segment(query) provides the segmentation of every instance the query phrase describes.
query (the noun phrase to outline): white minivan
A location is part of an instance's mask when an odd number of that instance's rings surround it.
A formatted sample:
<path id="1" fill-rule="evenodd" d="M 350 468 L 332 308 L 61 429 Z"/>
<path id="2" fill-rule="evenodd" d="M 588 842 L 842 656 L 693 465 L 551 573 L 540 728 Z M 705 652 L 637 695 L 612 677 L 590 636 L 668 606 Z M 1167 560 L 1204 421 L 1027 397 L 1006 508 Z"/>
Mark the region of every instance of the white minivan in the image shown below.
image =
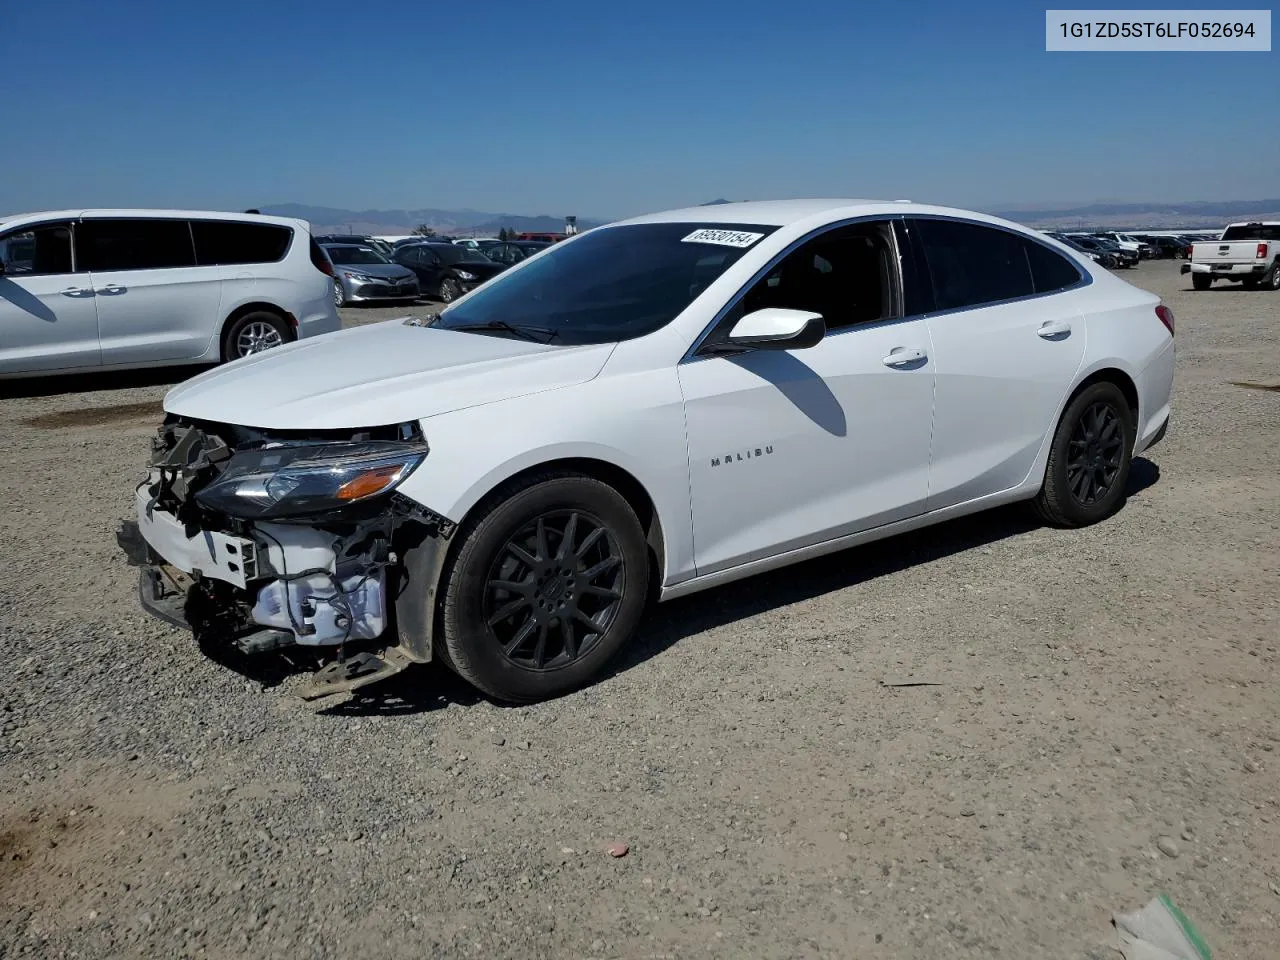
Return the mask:
<path id="1" fill-rule="evenodd" d="M 216 363 L 237 359 L 291 341 L 340 329 L 333 298 L 333 267 L 303 220 L 236 213 L 150 210 L 89 210 L 34 213 L 0 219 L 0 378 L 182 364 Z"/>

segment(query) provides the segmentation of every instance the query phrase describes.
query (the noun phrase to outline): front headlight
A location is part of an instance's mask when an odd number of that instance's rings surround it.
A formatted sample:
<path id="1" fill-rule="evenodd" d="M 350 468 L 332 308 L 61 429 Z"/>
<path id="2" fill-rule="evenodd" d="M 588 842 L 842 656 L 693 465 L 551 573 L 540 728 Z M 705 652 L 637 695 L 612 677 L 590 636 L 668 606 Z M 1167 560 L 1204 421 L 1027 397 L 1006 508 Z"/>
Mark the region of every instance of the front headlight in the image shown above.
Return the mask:
<path id="1" fill-rule="evenodd" d="M 425 459 L 429 449 L 423 441 L 369 441 L 270 446 L 236 453 L 216 480 L 194 496 L 202 506 L 236 517 L 251 519 L 291 516 L 330 511 L 391 492 Z"/>
<path id="2" fill-rule="evenodd" d="M 473 281 L 476 279 L 476 275 L 469 272 L 459 270 L 455 272 L 459 278 L 465 281 Z"/>
<path id="3" fill-rule="evenodd" d="M 348 271 L 344 271 L 344 275 L 349 279 L 362 283 L 377 282 L 379 278 L 374 277 L 356 272 Z"/>

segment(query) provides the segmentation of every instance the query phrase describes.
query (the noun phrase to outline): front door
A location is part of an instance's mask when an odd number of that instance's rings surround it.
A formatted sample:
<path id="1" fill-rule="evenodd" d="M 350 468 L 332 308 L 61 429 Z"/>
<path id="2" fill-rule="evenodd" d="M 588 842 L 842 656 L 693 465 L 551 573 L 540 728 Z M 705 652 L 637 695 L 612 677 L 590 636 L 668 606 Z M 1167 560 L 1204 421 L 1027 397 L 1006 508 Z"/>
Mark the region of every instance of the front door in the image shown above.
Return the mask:
<path id="1" fill-rule="evenodd" d="M 98 324 L 94 293 L 90 275 L 76 270 L 72 255 L 72 228 L 70 222 L 55 222 L 20 228 L 0 236 L 0 260 L 5 264 L 0 279 L 0 373 L 13 373 L 93 369 L 100 364 Z"/>
<path id="2" fill-rule="evenodd" d="M 802 245 L 747 291 L 721 328 L 762 307 L 788 307 L 821 312 L 829 325 L 825 339 L 813 348 L 788 351 L 758 350 L 731 355 L 700 354 L 683 361 L 678 369 L 685 402 L 696 569 L 704 575 L 922 513 L 927 499 L 934 374 L 927 325 L 921 320 L 903 319 L 896 243 L 888 222 L 871 222 L 836 228 Z"/>

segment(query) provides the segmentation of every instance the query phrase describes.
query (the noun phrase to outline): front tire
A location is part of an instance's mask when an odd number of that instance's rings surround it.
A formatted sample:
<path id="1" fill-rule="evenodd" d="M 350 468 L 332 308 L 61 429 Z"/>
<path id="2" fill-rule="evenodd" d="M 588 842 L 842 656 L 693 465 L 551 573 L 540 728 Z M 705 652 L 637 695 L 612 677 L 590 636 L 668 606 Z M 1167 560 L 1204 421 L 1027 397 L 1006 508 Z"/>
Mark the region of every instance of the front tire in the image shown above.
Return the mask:
<path id="1" fill-rule="evenodd" d="M 1206 274 L 1192 273 L 1192 280 L 1193 288 L 1198 291 L 1209 290 L 1212 283 L 1212 277 Z"/>
<path id="2" fill-rule="evenodd" d="M 334 279 L 334 299 L 335 307 L 340 308 L 347 306 L 347 299 L 345 293 L 345 288 L 341 281 Z"/>
<path id="3" fill-rule="evenodd" d="M 1280 290 L 1280 259 L 1272 263 L 1272 266 L 1263 279 L 1263 285 L 1269 290 L 1275 291 Z"/>
<path id="4" fill-rule="evenodd" d="M 498 493 L 493 508 L 461 532 L 459 550 L 446 573 L 439 641 L 444 648 L 441 660 L 472 685 L 499 701 L 527 703 L 559 696 L 590 682 L 634 635 L 645 606 L 650 575 L 645 536 L 635 512 L 617 491 L 596 479 L 574 474 L 546 473 L 517 481 Z"/>
<path id="5" fill-rule="evenodd" d="M 1034 502 L 1035 509 L 1046 522 L 1059 527 L 1080 527 L 1099 522 L 1114 513 L 1123 497 L 1129 474 L 1135 434 L 1134 415 L 1122 391 L 1113 383 L 1105 381 L 1091 384 L 1075 397 L 1064 412 L 1054 435 L 1042 488 Z"/>
<path id="6" fill-rule="evenodd" d="M 237 318 L 227 329 L 223 343 L 223 360 L 229 361 L 252 355 L 294 340 L 293 331 L 283 318 L 276 314 L 266 311 L 254 311 Z"/>
<path id="7" fill-rule="evenodd" d="M 442 302 L 446 304 L 452 303 L 457 297 L 460 291 L 457 282 L 451 278 L 445 278 L 440 281 L 438 292 L 438 299 Z"/>

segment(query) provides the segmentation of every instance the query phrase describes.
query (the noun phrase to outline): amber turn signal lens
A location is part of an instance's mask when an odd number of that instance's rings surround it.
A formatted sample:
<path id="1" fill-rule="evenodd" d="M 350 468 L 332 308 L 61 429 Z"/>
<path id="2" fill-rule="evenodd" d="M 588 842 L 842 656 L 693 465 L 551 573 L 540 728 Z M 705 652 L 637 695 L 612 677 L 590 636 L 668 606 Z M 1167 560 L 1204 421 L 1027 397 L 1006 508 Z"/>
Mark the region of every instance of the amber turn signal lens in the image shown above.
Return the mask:
<path id="1" fill-rule="evenodd" d="M 404 469 L 403 464 L 392 464 L 367 470 L 344 484 L 336 491 L 336 499 L 343 501 L 352 501 L 362 499 L 377 494 L 394 483 Z"/>

